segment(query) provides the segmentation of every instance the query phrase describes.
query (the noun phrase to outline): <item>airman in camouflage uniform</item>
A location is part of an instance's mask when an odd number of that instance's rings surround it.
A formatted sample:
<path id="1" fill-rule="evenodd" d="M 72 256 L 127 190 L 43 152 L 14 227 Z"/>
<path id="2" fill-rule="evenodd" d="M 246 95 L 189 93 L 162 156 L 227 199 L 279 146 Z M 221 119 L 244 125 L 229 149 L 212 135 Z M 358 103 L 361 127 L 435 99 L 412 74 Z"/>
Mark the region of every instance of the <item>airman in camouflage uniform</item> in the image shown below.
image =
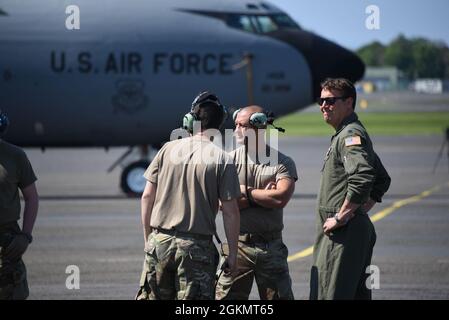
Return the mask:
<path id="1" fill-rule="evenodd" d="M 228 154 L 212 143 L 208 134 L 208 129 L 218 129 L 223 122 L 222 107 L 215 95 L 206 92 L 199 95 L 192 105 L 192 112 L 197 120 L 201 122 L 201 131 L 191 137 L 169 142 L 162 147 L 144 174 L 148 181 L 142 197 L 142 223 L 144 227 L 145 249 L 145 259 L 138 293 L 136 299 L 170 300 L 214 299 L 215 274 L 219 260 L 217 250 L 211 238 L 216 232 L 215 218 L 221 201 L 225 231 L 231 247 L 224 270 L 228 274 L 235 272 L 239 219 L 237 200 L 240 193 L 236 168 Z"/>
<path id="2" fill-rule="evenodd" d="M 238 111 L 234 116 L 236 127 L 235 133 L 238 142 L 243 143 L 246 135 L 248 135 L 248 153 L 246 157 L 245 146 L 240 147 L 231 153 L 237 168 L 241 189 L 241 196 L 239 200 L 239 207 L 241 211 L 241 219 L 237 261 L 238 269 L 234 278 L 220 273 L 216 291 L 217 300 L 227 299 L 232 300 L 248 300 L 255 277 L 261 300 L 294 299 L 287 260 L 288 250 L 282 240 L 283 220 L 283 209 L 287 204 L 293 194 L 295 183 L 298 178 L 295 164 L 292 159 L 267 145 L 264 132 L 266 128 L 264 110 L 258 106 L 249 106 Z M 261 155 L 276 155 L 276 157 L 268 157 L 268 161 L 259 156 L 259 150 Z M 278 158 L 273 162 L 269 161 Z"/>
<path id="3" fill-rule="evenodd" d="M 32 232 L 38 209 L 38 197 L 35 185 L 36 178 L 31 165 L 25 153 L 19 148 L 0 139 L 0 300 L 8 299 L 19 300 L 26 299 L 29 294 L 25 265 L 22 260 L 22 255 L 24 254 L 32 240 Z M 19 189 L 22 193 L 24 198 L 25 206 L 23 216 L 23 228 L 21 230 L 17 222 L 20 218 L 20 214 L 21 210 L 20 206 Z M 0 111 L 0 135 L 4 133 L 9 122 L 5 114 Z"/>

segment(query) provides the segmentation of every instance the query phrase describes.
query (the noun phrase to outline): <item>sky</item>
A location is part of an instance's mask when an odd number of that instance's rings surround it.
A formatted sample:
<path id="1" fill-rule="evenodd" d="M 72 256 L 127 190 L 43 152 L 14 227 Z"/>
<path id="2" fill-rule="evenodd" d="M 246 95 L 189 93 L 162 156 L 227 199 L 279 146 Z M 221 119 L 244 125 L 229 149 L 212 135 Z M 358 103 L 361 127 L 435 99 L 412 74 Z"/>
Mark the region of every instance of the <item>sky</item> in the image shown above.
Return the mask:
<path id="1" fill-rule="evenodd" d="M 408 37 L 422 37 L 435 41 L 442 41 L 449 46 L 449 0 L 318 0 L 268 0 L 273 4 L 286 12 L 304 29 L 314 32 L 347 48 L 354 50 L 364 45 L 376 40 L 384 44 L 388 44 L 401 33 Z M 370 14 L 364 12 L 369 5 L 376 5 L 379 9 L 379 30 L 369 30 L 365 23 Z"/>

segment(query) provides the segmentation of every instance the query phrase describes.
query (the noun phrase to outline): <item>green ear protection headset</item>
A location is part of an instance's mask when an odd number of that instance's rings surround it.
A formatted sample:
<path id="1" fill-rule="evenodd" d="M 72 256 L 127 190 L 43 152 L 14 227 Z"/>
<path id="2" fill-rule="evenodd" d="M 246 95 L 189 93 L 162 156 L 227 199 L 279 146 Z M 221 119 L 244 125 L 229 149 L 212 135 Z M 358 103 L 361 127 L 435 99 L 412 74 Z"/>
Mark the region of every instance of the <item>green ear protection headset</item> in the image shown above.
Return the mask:
<path id="1" fill-rule="evenodd" d="M 228 113 L 224 105 L 222 105 L 216 95 L 208 91 L 204 91 L 197 95 L 197 97 L 192 101 L 191 111 L 184 116 L 183 120 L 183 124 L 182 128 L 186 130 L 190 133 L 193 133 L 193 129 L 194 121 L 201 121 L 199 114 L 200 107 L 206 103 L 212 103 L 221 109 L 222 113 L 222 120 L 219 127 L 223 125 L 226 120 Z"/>
<path id="2" fill-rule="evenodd" d="M 5 113 L 3 113 L 0 109 L 0 134 L 1 134 L 5 133 L 9 124 L 9 120 Z"/>
<path id="3" fill-rule="evenodd" d="M 275 117 L 273 112 L 269 111 L 266 111 L 262 112 L 256 112 L 251 114 L 249 120 L 249 124 L 254 128 L 261 129 L 269 125 L 273 126 L 276 129 L 281 132 L 285 132 L 285 129 L 284 129 L 280 127 L 276 127 L 274 124 Z M 238 108 L 233 114 L 233 121 L 235 122 L 237 115 L 242 109 L 243 108 Z"/>

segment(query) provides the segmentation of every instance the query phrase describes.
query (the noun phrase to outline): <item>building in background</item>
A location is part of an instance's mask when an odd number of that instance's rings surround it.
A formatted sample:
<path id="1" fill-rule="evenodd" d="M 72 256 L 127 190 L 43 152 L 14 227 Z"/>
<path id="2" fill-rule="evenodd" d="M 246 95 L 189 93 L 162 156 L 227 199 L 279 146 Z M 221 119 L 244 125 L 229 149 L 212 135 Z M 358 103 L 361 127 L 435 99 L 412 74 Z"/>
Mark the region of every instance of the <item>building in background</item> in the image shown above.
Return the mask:
<path id="1" fill-rule="evenodd" d="M 444 92 L 449 92 L 449 80 L 435 79 L 416 79 L 411 85 L 411 89 L 416 92 L 420 93 L 439 94 L 443 93 Z"/>
<path id="2" fill-rule="evenodd" d="M 377 91 L 394 91 L 407 89 L 409 85 L 409 81 L 405 79 L 404 75 L 402 71 L 395 67 L 369 67 L 369 65 L 366 69 L 365 75 L 363 79 L 357 84 L 358 91 L 365 93 L 371 93 Z"/>

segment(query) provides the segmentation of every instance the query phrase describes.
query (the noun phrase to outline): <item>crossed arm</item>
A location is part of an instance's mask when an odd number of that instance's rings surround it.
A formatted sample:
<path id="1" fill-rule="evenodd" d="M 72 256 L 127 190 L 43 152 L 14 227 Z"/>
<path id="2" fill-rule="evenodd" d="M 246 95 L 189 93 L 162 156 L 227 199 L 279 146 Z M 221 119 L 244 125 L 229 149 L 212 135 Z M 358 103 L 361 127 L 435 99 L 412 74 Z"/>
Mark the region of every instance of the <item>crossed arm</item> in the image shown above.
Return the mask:
<path id="1" fill-rule="evenodd" d="M 267 208 L 284 208 L 287 204 L 291 198 L 294 192 L 295 188 L 295 181 L 291 178 L 284 177 L 280 179 L 276 182 L 270 182 L 264 189 L 248 188 L 248 194 L 252 202 L 262 207 Z M 240 209 L 244 209 L 249 207 L 250 203 L 246 197 L 246 193 L 245 186 L 241 184 L 241 190 L 242 196 L 239 200 L 238 204 Z"/>

